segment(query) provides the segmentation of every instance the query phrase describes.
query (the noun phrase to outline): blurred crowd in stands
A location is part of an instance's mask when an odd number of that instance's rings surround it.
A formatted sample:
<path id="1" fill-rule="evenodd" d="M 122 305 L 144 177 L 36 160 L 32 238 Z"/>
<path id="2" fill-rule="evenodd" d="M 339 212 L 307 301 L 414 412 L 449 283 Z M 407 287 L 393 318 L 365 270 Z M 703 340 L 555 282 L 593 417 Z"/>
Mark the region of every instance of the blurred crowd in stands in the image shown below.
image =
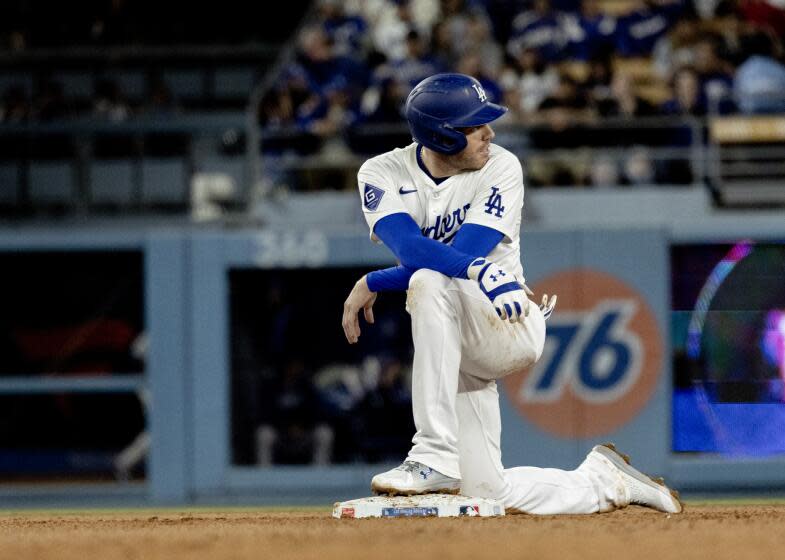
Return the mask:
<path id="1" fill-rule="evenodd" d="M 401 104 L 411 87 L 426 76 L 442 71 L 458 71 L 478 76 L 490 98 L 511 108 L 508 121 L 527 123 L 578 121 L 617 116 L 704 115 L 712 108 L 718 112 L 780 110 L 785 106 L 781 98 L 757 99 L 762 93 L 782 91 L 785 79 L 781 38 L 785 32 L 785 8 L 776 0 L 316 0 L 312 22 L 298 32 L 296 61 L 286 66 L 260 108 L 260 119 L 269 128 L 295 126 L 325 137 L 356 124 L 401 122 Z M 242 41 L 265 40 L 251 31 L 258 18 L 232 16 L 229 33 L 216 21 L 185 11 L 178 1 L 164 7 L 145 1 L 114 0 L 90 2 L 80 7 L 62 6 L 45 18 L 34 19 L 35 1 L 12 1 L 7 19 L 0 27 L 1 44 L 8 55 L 51 46 L 80 45 L 236 44 Z M 0 121 L 49 120 L 71 114 L 60 83 L 50 80 L 37 85 L 35 93 L 12 85 L 1 94 Z M 93 114 L 120 120 L 132 112 L 119 86 L 111 81 L 98 81 L 95 86 Z M 157 82 L 149 91 L 146 106 L 170 105 L 174 102 L 164 83 Z M 264 34 L 273 33 L 274 26 L 266 25 Z M 734 92 L 737 103 L 727 96 Z"/>
<path id="2" fill-rule="evenodd" d="M 785 110 L 785 73 L 781 37 L 785 29 L 785 10 L 773 0 L 543 0 L 506 1 L 480 0 L 376 0 L 361 2 L 318 1 L 317 18 L 299 32 L 296 60 L 287 65 L 259 107 L 267 153 L 340 154 L 348 147 L 351 153 L 368 155 L 408 143 L 407 135 L 368 136 L 368 125 L 402 124 L 402 107 L 409 90 L 421 79 L 437 72 L 456 71 L 477 76 L 491 100 L 509 106 L 510 112 L 498 122 L 497 133 L 510 123 L 526 125 L 527 129 L 496 140 L 527 159 L 527 185 L 690 183 L 696 179 L 687 160 L 670 159 L 665 151 L 656 162 L 647 150 L 627 148 L 639 145 L 677 150 L 704 138 L 693 129 L 653 124 L 651 117 L 700 118 L 710 114 L 776 112 Z M 576 148 L 604 146 L 627 150 L 623 156 L 599 161 L 592 152 L 575 153 Z M 553 151 L 543 161 L 530 154 L 540 149 Z M 559 157 L 557 149 L 571 149 L 567 157 Z"/>
<path id="3" fill-rule="evenodd" d="M 785 79 L 780 38 L 785 30 L 785 12 L 775 1 L 633 0 L 528 0 L 513 2 L 470 0 L 380 0 L 355 3 L 320 0 L 317 21 L 300 32 L 297 61 L 287 66 L 262 106 L 262 120 L 270 127 L 294 124 L 323 136 L 359 122 L 401 122 L 401 104 L 411 87 L 426 76 L 443 71 L 456 71 L 474 75 L 481 81 L 490 99 L 511 107 L 510 120 L 527 123 L 564 119 L 583 120 L 607 116 L 706 115 L 714 101 L 718 113 L 737 109 L 728 93 L 737 92 L 742 111 L 771 110 L 766 104 L 750 103 L 749 95 L 782 91 Z"/>
<path id="4" fill-rule="evenodd" d="M 310 13 L 296 33 L 292 13 L 302 17 L 292 5 L 284 11 L 289 19 L 259 21 L 250 6 L 221 11 L 214 22 L 199 10 L 189 10 L 179 1 L 166 6 L 158 17 L 149 17 L 159 6 L 146 0 L 96 0 L 73 11 L 62 5 L 43 23 L 33 18 L 35 0 L 15 0 L 8 19 L 0 25 L 0 41 L 9 56 L 64 44 L 95 46 L 188 44 L 239 45 L 290 39 L 297 45 L 291 57 L 281 51 L 281 66 L 259 65 L 257 79 L 267 74 L 273 84 L 258 104 L 258 118 L 262 128 L 262 150 L 272 161 L 265 169 L 272 181 L 306 191 L 302 178 L 291 179 L 291 161 L 314 155 L 344 163 L 409 143 L 401 108 L 411 87 L 426 76 L 443 71 L 457 71 L 477 76 L 490 99 L 511 108 L 497 128 L 498 142 L 527 160 L 527 185 L 689 184 L 703 179 L 684 148 L 706 140 L 691 120 L 711 114 L 785 112 L 785 70 L 782 39 L 785 28 L 785 7 L 782 0 L 313 0 Z M 27 86 L 0 81 L 0 123 L 41 122 L 86 115 L 115 123 L 139 115 L 172 114 L 191 110 L 154 71 L 147 77 L 144 98 L 130 100 L 119 82 L 94 76 L 92 97 L 79 103 L 67 96 L 57 79 L 39 79 Z M 344 188 L 348 182 L 318 180 L 315 188 Z M 599 156 L 589 148 L 600 146 L 611 149 Z M 243 111 L 251 91 L 234 107 Z M 505 135 L 507 125 L 524 125 Z"/>

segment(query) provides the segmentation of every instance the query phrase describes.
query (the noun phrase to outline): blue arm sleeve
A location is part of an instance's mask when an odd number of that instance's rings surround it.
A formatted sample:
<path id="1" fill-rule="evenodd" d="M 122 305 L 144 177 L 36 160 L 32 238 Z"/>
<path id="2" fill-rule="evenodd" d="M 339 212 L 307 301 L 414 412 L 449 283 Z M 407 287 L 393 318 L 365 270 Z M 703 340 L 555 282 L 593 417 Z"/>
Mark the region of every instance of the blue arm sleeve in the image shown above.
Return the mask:
<path id="1" fill-rule="evenodd" d="M 458 251 L 475 257 L 484 257 L 488 255 L 505 236 L 502 232 L 486 226 L 475 224 L 464 224 L 456 235 L 452 243 L 452 247 Z"/>
<path id="2" fill-rule="evenodd" d="M 367 275 L 366 279 L 369 290 L 373 292 L 386 291 L 403 291 L 407 289 L 411 277 L 415 270 L 402 266 L 398 266 L 372 272 Z"/>
<path id="3" fill-rule="evenodd" d="M 374 230 L 377 236 L 385 242 L 402 262 L 405 262 L 398 251 L 414 257 L 415 262 L 422 256 L 416 250 L 409 254 L 407 244 L 424 242 L 429 247 L 436 246 L 431 260 L 418 268 L 429 268 L 450 275 L 440 268 L 452 270 L 467 260 L 465 267 L 461 270 L 461 274 L 452 276 L 466 278 L 466 269 L 475 258 L 486 255 L 504 238 L 502 233 L 489 227 L 473 224 L 465 224 L 456 236 L 451 247 L 424 237 L 409 215 L 403 214 L 394 214 L 384 218 L 378 222 Z M 398 291 L 407 289 L 410 278 L 417 268 L 404 265 L 372 272 L 366 277 L 370 291 Z M 401 231 L 406 231 L 402 240 L 399 236 Z M 388 240 L 397 246 L 397 250 L 391 246 Z M 416 240 L 406 238 L 416 236 Z"/>
<path id="4" fill-rule="evenodd" d="M 407 213 L 397 213 L 386 216 L 377 222 L 374 229 L 375 234 L 395 255 L 403 266 L 416 270 L 423 268 L 431 269 L 450 277 L 466 278 L 467 267 L 475 258 L 458 251 L 449 246 L 424 236 L 415 222 Z"/>

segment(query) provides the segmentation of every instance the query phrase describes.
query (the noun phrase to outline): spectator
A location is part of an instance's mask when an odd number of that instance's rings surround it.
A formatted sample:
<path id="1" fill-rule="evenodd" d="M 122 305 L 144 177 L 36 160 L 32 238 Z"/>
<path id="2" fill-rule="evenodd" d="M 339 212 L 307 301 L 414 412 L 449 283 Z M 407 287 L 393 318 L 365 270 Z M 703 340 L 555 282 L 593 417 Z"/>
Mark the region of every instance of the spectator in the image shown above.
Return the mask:
<path id="1" fill-rule="evenodd" d="M 540 103 L 538 110 L 545 116 L 545 120 L 550 123 L 554 130 L 562 129 L 577 121 L 583 123 L 591 114 L 591 110 L 585 94 L 574 80 L 568 76 L 562 74 L 554 91 Z"/>
<path id="2" fill-rule="evenodd" d="M 609 52 L 613 46 L 613 34 L 616 28 L 616 22 L 615 18 L 602 13 L 597 0 L 582 0 L 580 14 L 567 14 L 562 19 L 563 28 L 568 44 L 568 58 L 586 61 L 592 60 Z"/>
<path id="3" fill-rule="evenodd" d="M 733 83 L 733 67 L 719 56 L 719 50 L 725 50 L 723 38 L 712 34 L 705 34 L 697 43 L 694 48 L 695 56 L 695 62 L 694 67 L 699 76 L 701 91 L 704 98 L 722 113 L 730 112 L 733 106 L 730 96 Z"/>
<path id="4" fill-rule="evenodd" d="M 737 70 L 733 86 L 738 105 L 742 112 L 747 113 L 785 112 L 785 66 L 776 60 L 774 43 L 768 34 L 762 31 L 755 31 L 741 37 L 741 50 L 745 59 Z"/>
<path id="5" fill-rule="evenodd" d="M 775 0 L 740 0 L 738 7 L 738 11 L 742 18 L 747 21 L 764 30 L 769 30 L 774 36 L 781 37 L 785 36 L 785 7 L 782 2 Z"/>
<path id="6" fill-rule="evenodd" d="M 524 49 L 536 49 L 545 63 L 557 62 L 564 59 L 566 42 L 560 23 L 556 15 L 551 11 L 550 0 L 534 0 L 532 9 L 521 13 L 514 18 L 512 25 L 511 36 L 507 44 L 507 52 L 514 58 L 518 58 Z"/>
<path id="7" fill-rule="evenodd" d="M 583 82 L 582 87 L 587 93 L 592 102 L 596 105 L 612 98 L 611 83 L 613 76 L 613 66 L 609 55 L 594 58 L 588 62 L 588 74 L 585 81 Z"/>
<path id="8" fill-rule="evenodd" d="M 623 165 L 623 172 L 626 183 L 632 185 L 649 185 L 655 183 L 655 168 L 648 151 L 644 146 L 638 146 L 631 149 L 626 155 Z"/>
<path id="9" fill-rule="evenodd" d="M 442 66 L 446 68 L 454 68 L 457 61 L 457 54 L 454 50 L 449 28 L 444 21 L 440 21 L 435 24 L 431 30 L 431 38 L 430 51 L 435 60 Z"/>
<path id="10" fill-rule="evenodd" d="M 599 102 L 597 107 L 600 116 L 607 117 L 621 117 L 630 118 L 644 116 L 648 116 L 656 114 L 656 109 L 652 104 L 636 95 L 634 89 L 632 80 L 630 76 L 622 72 L 617 72 L 613 77 L 611 84 L 611 97 L 603 101 Z"/>
<path id="11" fill-rule="evenodd" d="M 523 115 L 532 115 L 540 105 L 544 99 L 551 95 L 559 85 L 559 76 L 554 68 L 546 65 L 538 50 L 533 48 L 524 48 L 517 59 L 522 72 L 519 85 L 520 99 L 519 106 Z"/>
<path id="12" fill-rule="evenodd" d="M 310 105 L 301 106 L 300 121 L 307 131 L 325 139 L 336 140 L 338 136 L 352 125 L 358 118 L 359 107 L 355 105 L 346 83 L 342 79 L 337 79 L 323 89 L 322 95 L 312 97 Z"/>
<path id="13" fill-rule="evenodd" d="M 487 15 L 483 11 L 475 9 L 470 11 L 464 19 L 462 33 L 457 38 L 453 33 L 454 43 L 453 51 L 461 56 L 469 55 L 476 55 L 479 59 L 486 75 L 492 76 L 498 73 L 503 62 L 504 52 L 492 35 L 491 23 Z"/>
<path id="14" fill-rule="evenodd" d="M 654 69 L 659 78 L 665 80 L 670 80 L 675 70 L 682 66 L 695 64 L 695 52 L 694 48 L 699 38 L 699 28 L 697 19 L 688 12 L 676 22 L 669 33 L 657 41 L 652 52 Z"/>
<path id="15" fill-rule="evenodd" d="M 265 94 L 260 105 L 260 122 L 266 130 L 273 130 L 282 129 L 294 124 L 294 106 L 291 93 L 288 87 L 273 89 Z"/>
<path id="16" fill-rule="evenodd" d="M 299 68 L 288 70 L 294 73 L 300 73 L 307 79 L 309 90 L 318 95 L 326 86 L 340 83 L 342 88 L 346 90 L 353 101 L 358 99 L 367 84 L 368 72 L 363 63 L 352 58 L 344 56 L 338 56 L 333 52 L 332 45 L 328 36 L 321 27 L 310 27 L 302 32 L 299 38 L 299 46 L 298 59 L 296 64 Z"/>
<path id="17" fill-rule="evenodd" d="M 423 79 L 431 75 L 445 70 L 428 51 L 427 45 L 419 33 L 414 30 L 410 30 L 406 37 L 406 45 L 405 56 L 401 59 L 390 61 L 381 72 L 383 76 L 386 71 L 399 82 L 412 88 Z"/>
<path id="18" fill-rule="evenodd" d="M 501 87 L 496 79 L 494 79 L 493 75 L 484 64 L 479 53 L 467 53 L 461 57 L 456 68 L 458 72 L 473 76 L 480 82 L 490 102 L 497 103 L 502 103 L 503 93 Z"/>
<path id="19" fill-rule="evenodd" d="M 388 77 L 368 89 L 363 96 L 362 109 L 363 122 L 384 124 L 393 123 L 400 123 L 404 119 L 402 112 L 404 103 L 409 91 L 408 86 Z"/>
<path id="20" fill-rule="evenodd" d="M 334 47 L 334 53 L 339 56 L 359 57 L 363 55 L 366 41 L 367 25 L 364 19 L 358 15 L 350 15 L 346 13 L 343 4 L 340 0 L 319 0 L 318 7 L 320 20 L 323 28 Z"/>
<path id="21" fill-rule="evenodd" d="M 577 149 L 591 144 L 591 132 L 584 125 L 593 115 L 584 93 L 580 89 L 575 81 L 567 76 L 562 75 L 554 92 L 542 101 L 537 112 L 537 118 L 532 121 L 540 123 L 528 133 L 534 148 L 549 150 L 548 155 L 539 155 L 528 158 L 529 178 L 533 184 L 568 186 L 584 184 L 589 176 L 591 160 L 590 151 Z"/>
<path id="22" fill-rule="evenodd" d="M 636 10 L 618 19 L 617 26 L 614 36 L 616 49 L 620 55 L 625 57 L 646 56 L 650 54 L 658 40 L 664 36 L 680 14 L 682 7 L 681 1 L 663 0 L 641 0 Z"/>
<path id="23" fill-rule="evenodd" d="M 680 69 L 676 72 L 672 81 L 672 86 L 674 94 L 673 98 L 665 102 L 662 107 L 663 113 L 670 115 L 681 115 L 704 116 L 707 112 L 707 104 L 706 99 L 701 90 L 699 78 L 697 72 L 691 67 L 687 66 Z"/>
<path id="24" fill-rule="evenodd" d="M 93 102 L 93 115 L 101 119 L 115 122 L 119 122 L 127 120 L 131 114 L 131 109 L 126 101 L 120 88 L 115 82 L 108 80 L 102 80 L 97 84 Z"/>
<path id="25" fill-rule="evenodd" d="M 591 185 L 598 187 L 609 187 L 616 186 L 621 184 L 621 179 L 618 167 L 616 162 L 611 156 L 600 153 L 593 158 L 589 172 Z"/>
<path id="26" fill-rule="evenodd" d="M 417 30 L 421 35 L 429 38 L 428 32 L 435 21 L 438 13 L 438 2 L 431 0 L 391 0 L 387 2 L 382 2 L 373 18 L 374 22 L 372 36 L 374 47 L 389 60 L 398 60 L 406 56 L 406 37 L 410 30 Z M 371 6 L 365 6 L 367 14 Z"/>

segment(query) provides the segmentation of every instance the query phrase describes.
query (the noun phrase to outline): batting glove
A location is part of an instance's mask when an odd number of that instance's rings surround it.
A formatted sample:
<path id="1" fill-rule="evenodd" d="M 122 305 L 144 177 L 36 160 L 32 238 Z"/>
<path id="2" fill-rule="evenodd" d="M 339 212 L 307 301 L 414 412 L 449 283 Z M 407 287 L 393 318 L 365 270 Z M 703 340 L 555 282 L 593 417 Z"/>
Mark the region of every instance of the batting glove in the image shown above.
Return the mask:
<path id="1" fill-rule="evenodd" d="M 497 313 L 502 320 L 508 320 L 512 323 L 516 322 L 529 315 L 529 301 L 523 288 L 514 275 L 505 271 L 497 265 L 483 258 L 478 258 L 470 264 L 467 273 L 469 278 L 476 281 L 482 291 L 495 307 Z"/>

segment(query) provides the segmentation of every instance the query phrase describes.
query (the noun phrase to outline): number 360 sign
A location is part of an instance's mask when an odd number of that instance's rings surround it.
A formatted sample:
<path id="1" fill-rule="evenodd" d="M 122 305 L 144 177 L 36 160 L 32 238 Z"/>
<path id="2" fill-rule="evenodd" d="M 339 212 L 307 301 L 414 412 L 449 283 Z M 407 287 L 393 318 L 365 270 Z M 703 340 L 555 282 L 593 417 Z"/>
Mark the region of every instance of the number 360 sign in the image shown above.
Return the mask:
<path id="1" fill-rule="evenodd" d="M 656 319 L 646 302 L 634 289 L 613 276 L 589 269 L 578 269 L 560 273 L 544 279 L 534 286 L 535 294 L 554 293 L 559 297 L 557 309 L 547 323 L 547 335 L 543 356 L 531 369 L 504 379 L 506 393 L 521 414 L 527 419 L 548 433 L 567 438 L 591 437 L 611 433 L 625 424 L 643 409 L 655 390 L 662 366 L 662 343 Z"/>

